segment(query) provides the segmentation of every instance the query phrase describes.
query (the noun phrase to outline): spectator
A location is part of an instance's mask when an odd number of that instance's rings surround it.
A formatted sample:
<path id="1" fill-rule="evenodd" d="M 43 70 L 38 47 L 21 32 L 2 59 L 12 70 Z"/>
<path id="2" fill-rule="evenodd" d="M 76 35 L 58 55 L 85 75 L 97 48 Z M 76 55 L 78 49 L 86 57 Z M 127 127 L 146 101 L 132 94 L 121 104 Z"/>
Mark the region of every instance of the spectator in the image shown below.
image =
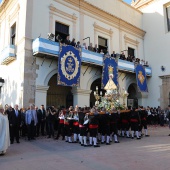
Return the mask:
<path id="1" fill-rule="evenodd" d="M 124 52 L 122 52 L 120 56 L 121 61 L 122 60 L 126 60 L 126 58 Z"/>
<path id="2" fill-rule="evenodd" d="M 160 116 L 160 126 L 164 126 L 164 111 L 162 109 L 160 112 L 159 118 Z"/>
<path id="3" fill-rule="evenodd" d="M 27 126 L 28 134 L 28 140 L 35 140 L 34 135 L 35 129 L 37 122 L 37 116 L 35 108 L 34 110 L 34 105 L 32 104 L 30 104 L 30 106 L 29 110 L 26 111 L 25 121 Z"/>
<path id="4" fill-rule="evenodd" d="M 128 61 L 132 62 L 132 59 L 130 55 L 128 55 L 127 60 Z"/>
<path id="5" fill-rule="evenodd" d="M 87 50 L 86 42 L 85 44 L 84 42 L 82 48 Z"/>
<path id="6" fill-rule="evenodd" d="M 81 48 L 80 41 L 78 41 L 76 45 L 76 48 Z"/>
<path id="7" fill-rule="evenodd" d="M 98 53 L 99 51 L 98 46 L 97 48 L 97 44 L 95 44 L 94 51 L 94 52 Z"/>
<path id="8" fill-rule="evenodd" d="M 21 125 L 21 113 L 18 109 L 18 105 L 17 104 L 13 107 L 15 108 L 11 110 L 10 113 L 9 117 L 10 131 L 10 136 L 11 144 L 15 143 L 14 142 L 14 138 L 16 138 L 16 142 L 19 143 L 20 143 L 19 140 L 19 132 Z"/>
<path id="9" fill-rule="evenodd" d="M 41 128 L 41 135 L 44 136 L 44 131 L 46 116 L 46 112 L 43 104 L 42 106 L 41 104 L 41 108 L 38 110 L 37 115 L 38 120 L 37 127 L 37 136 L 39 136 L 39 132 Z"/>
<path id="10" fill-rule="evenodd" d="M 92 43 L 90 43 L 89 47 L 88 45 L 88 50 L 93 52 L 94 50 L 93 45 L 92 47 Z"/>
<path id="11" fill-rule="evenodd" d="M 70 40 L 69 34 L 64 41 L 65 46 L 66 45 L 70 45 L 70 41 L 69 38 Z"/>
<path id="12" fill-rule="evenodd" d="M 70 44 L 71 45 L 75 47 L 76 47 L 76 45 L 75 38 L 73 38 Z"/>
<path id="13" fill-rule="evenodd" d="M 111 57 L 117 58 L 116 57 L 115 51 L 114 50 L 112 54 L 111 53 Z"/>
<path id="14" fill-rule="evenodd" d="M 103 49 L 101 49 L 100 54 L 103 54 L 104 55 Z"/>
<path id="15" fill-rule="evenodd" d="M 25 137 L 27 130 L 27 128 L 25 122 L 25 118 L 26 110 L 27 109 L 24 108 L 20 109 L 21 115 L 21 136 L 24 137 Z"/>
<path id="16" fill-rule="evenodd" d="M 62 37 L 58 34 L 56 37 L 56 42 L 60 42 L 58 43 L 62 42 Z"/>

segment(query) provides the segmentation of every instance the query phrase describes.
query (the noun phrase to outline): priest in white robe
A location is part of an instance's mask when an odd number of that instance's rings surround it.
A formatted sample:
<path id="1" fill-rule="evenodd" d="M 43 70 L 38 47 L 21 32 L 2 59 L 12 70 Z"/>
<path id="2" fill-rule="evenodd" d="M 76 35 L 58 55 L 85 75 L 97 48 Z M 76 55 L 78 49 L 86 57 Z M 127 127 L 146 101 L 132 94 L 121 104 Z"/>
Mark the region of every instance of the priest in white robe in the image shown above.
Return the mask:
<path id="1" fill-rule="evenodd" d="M 6 153 L 6 151 L 10 145 L 10 141 L 9 130 L 9 125 L 8 116 L 4 110 L 1 104 L 0 107 L 0 155 L 2 155 Z"/>

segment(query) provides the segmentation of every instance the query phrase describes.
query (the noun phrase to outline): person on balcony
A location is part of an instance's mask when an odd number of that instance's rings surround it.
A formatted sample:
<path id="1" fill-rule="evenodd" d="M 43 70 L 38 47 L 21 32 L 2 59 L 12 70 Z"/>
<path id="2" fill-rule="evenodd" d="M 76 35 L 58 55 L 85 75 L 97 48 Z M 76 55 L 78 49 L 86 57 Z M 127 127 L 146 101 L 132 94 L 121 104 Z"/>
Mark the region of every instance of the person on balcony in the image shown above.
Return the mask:
<path id="1" fill-rule="evenodd" d="M 120 56 L 121 61 L 122 60 L 126 60 L 126 58 L 124 52 L 122 52 Z"/>
<path id="2" fill-rule="evenodd" d="M 97 48 L 97 44 L 95 44 L 94 51 L 94 52 L 98 53 L 99 51 L 98 46 Z"/>
<path id="3" fill-rule="evenodd" d="M 117 58 L 116 57 L 115 51 L 114 50 L 112 54 L 111 53 L 111 57 Z"/>
<path id="4" fill-rule="evenodd" d="M 74 47 L 76 47 L 76 43 L 75 38 L 73 38 L 70 44 L 71 45 Z"/>
<path id="5" fill-rule="evenodd" d="M 65 46 L 66 45 L 70 45 L 70 36 L 68 35 L 64 41 Z"/>
<path id="6" fill-rule="evenodd" d="M 103 49 L 101 49 L 100 54 L 104 55 Z"/>
<path id="7" fill-rule="evenodd" d="M 94 49 L 92 43 L 90 43 L 89 47 L 88 45 L 88 50 L 94 52 Z"/>
<path id="8" fill-rule="evenodd" d="M 86 42 L 85 44 L 84 42 L 82 48 L 87 50 Z"/>
<path id="9" fill-rule="evenodd" d="M 81 45 L 79 40 L 76 45 L 76 48 L 81 48 Z"/>

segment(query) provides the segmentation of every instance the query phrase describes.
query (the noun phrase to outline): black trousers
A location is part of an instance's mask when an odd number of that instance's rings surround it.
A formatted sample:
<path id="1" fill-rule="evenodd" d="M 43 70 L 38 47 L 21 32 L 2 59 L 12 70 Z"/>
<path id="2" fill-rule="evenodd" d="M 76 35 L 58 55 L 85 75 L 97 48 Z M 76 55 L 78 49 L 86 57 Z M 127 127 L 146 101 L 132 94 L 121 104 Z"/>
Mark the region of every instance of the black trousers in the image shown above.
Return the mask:
<path id="1" fill-rule="evenodd" d="M 64 136 L 64 123 L 59 123 L 57 136 L 58 139 L 61 134 L 64 139 L 65 134 Z"/>
<path id="2" fill-rule="evenodd" d="M 36 126 L 36 132 L 38 137 L 39 135 L 39 134 L 41 128 L 41 133 L 44 137 L 44 132 L 45 122 L 43 121 L 39 122 L 38 122 Z"/>
<path id="3" fill-rule="evenodd" d="M 87 136 L 87 127 L 81 127 L 79 128 L 80 134 L 80 136 Z"/>
<path id="4" fill-rule="evenodd" d="M 33 139 L 35 134 L 35 130 L 34 121 L 30 121 L 32 122 L 28 125 L 27 129 L 28 131 L 28 140 Z"/>
<path id="5" fill-rule="evenodd" d="M 111 133 L 114 132 L 112 133 L 117 134 L 118 130 L 117 125 L 117 123 L 111 123 L 110 126 L 110 131 Z"/>
<path id="6" fill-rule="evenodd" d="M 98 128 L 89 128 L 90 137 L 96 137 L 97 136 Z"/>
<path id="7" fill-rule="evenodd" d="M 131 122 L 131 131 L 138 131 L 139 129 L 139 123 L 137 122 Z"/>
<path id="8" fill-rule="evenodd" d="M 15 125 L 11 125 L 13 126 L 10 126 L 10 140 L 13 144 L 14 140 L 14 136 L 15 137 L 17 142 L 19 142 L 19 126 Z"/>

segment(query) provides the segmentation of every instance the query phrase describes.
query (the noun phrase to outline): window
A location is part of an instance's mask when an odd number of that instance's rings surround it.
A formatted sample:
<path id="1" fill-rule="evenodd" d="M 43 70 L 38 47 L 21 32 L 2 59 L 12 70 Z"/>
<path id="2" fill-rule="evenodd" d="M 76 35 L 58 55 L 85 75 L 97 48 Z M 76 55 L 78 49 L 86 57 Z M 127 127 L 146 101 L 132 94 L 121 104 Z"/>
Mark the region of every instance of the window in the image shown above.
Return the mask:
<path id="1" fill-rule="evenodd" d="M 132 48 L 128 47 L 128 57 L 129 55 L 132 56 L 136 56 L 134 54 L 135 50 Z"/>
<path id="2" fill-rule="evenodd" d="M 69 26 L 67 25 L 61 24 L 63 23 L 56 22 L 55 27 L 55 37 L 56 37 L 59 35 L 62 40 L 66 39 L 66 36 L 70 35 L 69 34 Z M 55 41 L 58 41 L 56 38 L 55 39 Z"/>
<path id="3" fill-rule="evenodd" d="M 166 9 L 166 13 L 167 25 L 167 29 L 169 33 L 170 30 L 170 6 L 167 6 Z"/>
<path id="4" fill-rule="evenodd" d="M 107 53 L 108 48 L 107 43 L 107 39 L 104 38 L 99 36 L 98 39 L 98 45 L 99 51 L 100 53 L 102 49 L 104 53 Z"/>
<path id="5" fill-rule="evenodd" d="M 15 45 L 15 41 L 16 33 L 16 23 L 12 25 L 14 26 L 11 27 L 11 44 L 14 45 Z"/>

